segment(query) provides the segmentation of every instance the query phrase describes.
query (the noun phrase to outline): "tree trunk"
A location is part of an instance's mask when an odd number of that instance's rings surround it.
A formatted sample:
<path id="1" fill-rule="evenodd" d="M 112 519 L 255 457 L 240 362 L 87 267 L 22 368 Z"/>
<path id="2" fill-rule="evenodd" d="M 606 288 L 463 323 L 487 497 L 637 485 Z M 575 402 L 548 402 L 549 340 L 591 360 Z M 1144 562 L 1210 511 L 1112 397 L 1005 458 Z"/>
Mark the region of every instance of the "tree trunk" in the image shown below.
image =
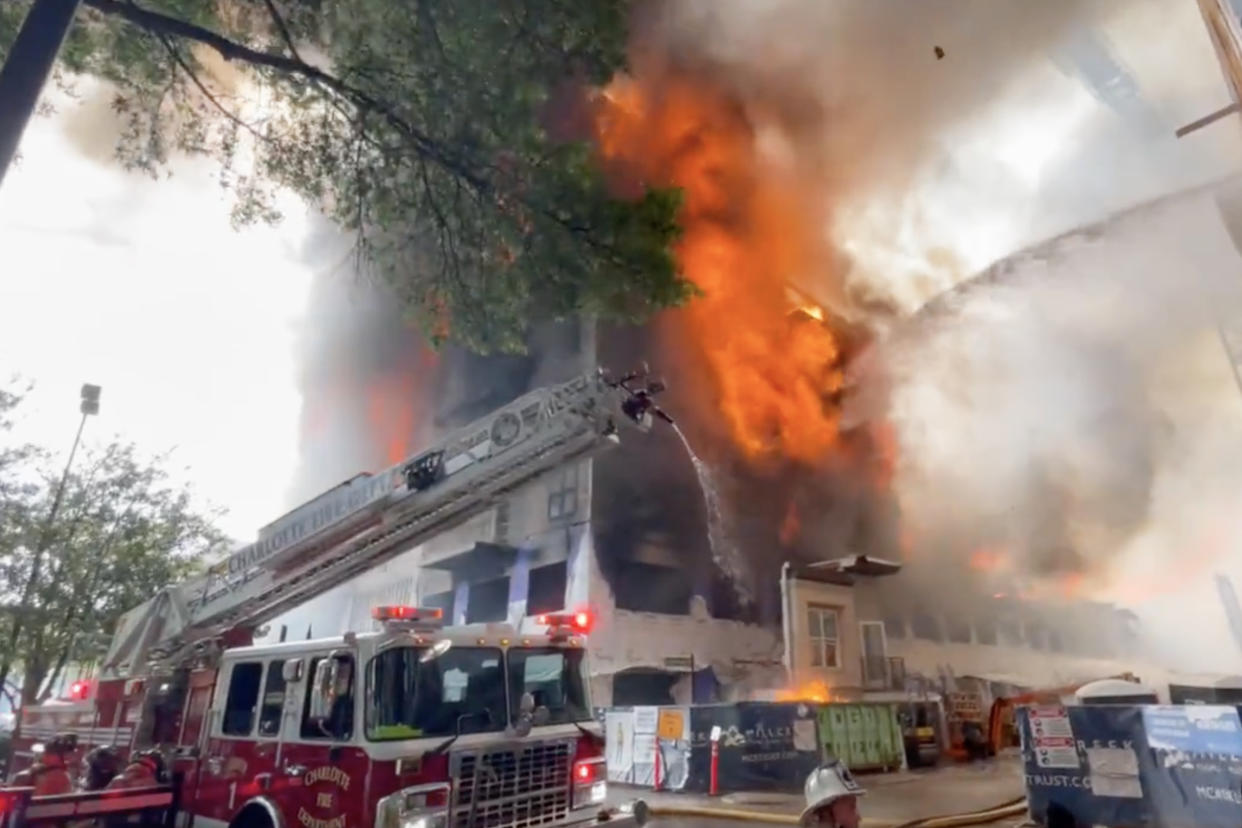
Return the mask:
<path id="1" fill-rule="evenodd" d="M 25 669 L 21 688 L 22 706 L 37 703 L 38 692 L 48 672 L 48 666 L 46 657 L 38 653 L 30 653 L 25 662 Z"/>
<path id="2" fill-rule="evenodd" d="M 53 670 L 42 691 L 38 696 L 37 703 L 41 704 L 49 699 L 52 693 L 56 684 L 60 677 L 63 670 L 66 665 L 72 649 L 74 639 L 70 638 L 68 642 L 62 647 Z"/>

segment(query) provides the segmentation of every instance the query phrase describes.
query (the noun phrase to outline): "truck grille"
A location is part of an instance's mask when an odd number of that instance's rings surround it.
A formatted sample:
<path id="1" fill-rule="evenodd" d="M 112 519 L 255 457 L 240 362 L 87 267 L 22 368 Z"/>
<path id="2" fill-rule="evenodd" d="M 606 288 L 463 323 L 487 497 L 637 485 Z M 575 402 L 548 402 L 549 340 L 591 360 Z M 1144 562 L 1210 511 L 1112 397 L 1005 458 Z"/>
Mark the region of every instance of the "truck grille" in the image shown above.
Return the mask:
<path id="1" fill-rule="evenodd" d="M 455 753 L 454 790 L 451 823 L 454 828 L 524 828 L 547 825 L 560 821 L 568 814 L 570 803 L 570 765 L 573 753 L 571 741 L 525 744 L 515 748 Z"/>

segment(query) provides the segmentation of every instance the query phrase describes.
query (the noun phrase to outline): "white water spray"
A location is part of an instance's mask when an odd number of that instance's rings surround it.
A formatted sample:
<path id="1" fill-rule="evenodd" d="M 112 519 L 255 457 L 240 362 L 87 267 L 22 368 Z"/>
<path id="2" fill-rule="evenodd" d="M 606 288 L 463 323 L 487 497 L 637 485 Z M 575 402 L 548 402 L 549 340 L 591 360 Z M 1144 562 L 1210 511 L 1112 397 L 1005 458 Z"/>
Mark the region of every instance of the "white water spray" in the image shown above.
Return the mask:
<path id="1" fill-rule="evenodd" d="M 752 597 L 741 572 L 738 560 L 736 544 L 728 537 L 722 510 L 720 494 L 710 467 L 696 454 L 683 431 L 674 423 L 673 429 L 681 441 L 695 469 L 703 497 L 706 514 L 709 545 L 713 559 L 725 572 L 741 596 L 748 599 Z"/>

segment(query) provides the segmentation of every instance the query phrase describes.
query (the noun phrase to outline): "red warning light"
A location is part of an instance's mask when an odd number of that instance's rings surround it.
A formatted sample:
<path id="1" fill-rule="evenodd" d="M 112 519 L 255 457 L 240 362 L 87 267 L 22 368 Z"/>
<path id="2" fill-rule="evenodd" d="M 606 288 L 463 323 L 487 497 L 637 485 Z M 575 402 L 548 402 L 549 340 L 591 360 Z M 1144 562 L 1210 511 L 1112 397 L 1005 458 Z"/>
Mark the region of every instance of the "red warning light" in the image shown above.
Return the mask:
<path id="1" fill-rule="evenodd" d="M 88 698 L 90 690 L 90 682 L 83 680 L 77 680 L 70 685 L 68 697 L 73 700 L 82 701 Z"/>
<path id="2" fill-rule="evenodd" d="M 546 626 L 551 630 L 564 630 L 569 629 L 584 634 L 590 631 L 593 619 L 591 613 L 581 610 L 573 613 L 543 614 L 536 616 L 536 623 L 542 626 Z"/>
<path id="3" fill-rule="evenodd" d="M 440 621 L 443 617 L 443 610 L 439 608 L 420 608 L 406 605 L 376 606 L 372 612 L 372 617 L 378 621 Z"/>

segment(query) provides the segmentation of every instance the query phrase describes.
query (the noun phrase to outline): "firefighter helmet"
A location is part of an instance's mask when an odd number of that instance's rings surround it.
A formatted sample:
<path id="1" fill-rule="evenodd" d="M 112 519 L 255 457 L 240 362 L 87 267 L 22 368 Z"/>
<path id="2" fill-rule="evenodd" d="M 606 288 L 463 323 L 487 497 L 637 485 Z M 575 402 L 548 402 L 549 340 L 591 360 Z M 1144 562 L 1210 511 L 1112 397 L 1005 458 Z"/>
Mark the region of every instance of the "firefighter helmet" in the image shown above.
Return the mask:
<path id="1" fill-rule="evenodd" d="M 83 757 L 83 777 L 85 790 L 103 790 L 120 771 L 122 766 L 120 754 L 114 747 L 105 745 L 94 748 Z"/>
<path id="2" fill-rule="evenodd" d="M 829 805 L 842 797 L 864 795 L 865 791 L 854 778 L 843 762 L 834 758 L 822 764 L 809 775 L 805 783 L 805 794 L 806 806 L 801 816 L 801 820 L 804 824 L 821 808 Z"/>

